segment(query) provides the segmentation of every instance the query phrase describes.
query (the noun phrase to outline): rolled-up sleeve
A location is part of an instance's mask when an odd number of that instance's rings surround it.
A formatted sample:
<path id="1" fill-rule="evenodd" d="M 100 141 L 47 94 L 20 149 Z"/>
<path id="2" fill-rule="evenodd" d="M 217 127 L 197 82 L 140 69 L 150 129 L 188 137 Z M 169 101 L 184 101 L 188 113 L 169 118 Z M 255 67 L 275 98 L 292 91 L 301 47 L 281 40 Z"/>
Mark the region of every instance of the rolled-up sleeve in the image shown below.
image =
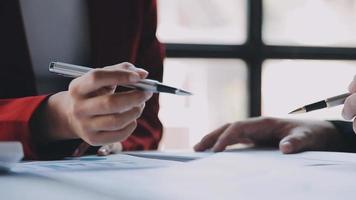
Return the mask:
<path id="1" fill-rule="evenodd" d="M 144 19 L 143 28 L 141 36 L 141 40 L 136 64 L 138 66 L 144 66 L 147 71 L 149 71 L 149 76 L 148 78 L 162 81 L 163 75 L 163 61 L 165 54 L 164 46 L 159 42 L 156 36 L 157 22 L 157 4 L 155 0 L 145 1 L 145 5 L 143 19 Z M 141 117 L 138 121 L 138 126 L 133 135 L 123 142 L 123 150 L 144 150 L 157 149 L 160 140 L 162 136 L 162 125 L 158 117 L 159 107 L 159 97 L 156 93 L 146 104 L 146 106 Z"/>
<path id="2" fill-rule="evenodd" d="M 351 122 L 341 121 L 330 121 L 335 127 L 339 132 L 343 138 L 345 142 L 344 143 L 345 145 L 342 150 L 348 152 L 356 152 L 356 135 L 353 130 L 353 125 Z"/>
<path id="3" fill-rule="evenodd" d="M 37 108 L 41 105 L 42 102 L 46 100 L 47 96 L 33 96 L 35 97 L 30 97 L 11 99 L 0 99 L 0 141 L 17 141 L 21 142 L 24 150 L 25 158 L 28 159 L 37 159 L 36 146 L 33 142 L 33 138 L 31 132 L 30 121 Z"/>

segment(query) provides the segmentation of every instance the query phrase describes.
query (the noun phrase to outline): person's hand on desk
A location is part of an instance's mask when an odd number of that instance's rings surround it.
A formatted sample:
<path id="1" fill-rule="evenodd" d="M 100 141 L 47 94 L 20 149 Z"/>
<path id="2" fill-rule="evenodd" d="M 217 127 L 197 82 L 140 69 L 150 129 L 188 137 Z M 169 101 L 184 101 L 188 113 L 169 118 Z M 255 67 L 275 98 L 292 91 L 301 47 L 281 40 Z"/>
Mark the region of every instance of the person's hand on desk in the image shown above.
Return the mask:
<path id="1" fill-rule="evenodd" d="M 343 111 L 342 113 L 344 118 L 348 120 L 352 120 L 353 118 L 353 129 L 356 134 L 356 117 L 355 119 L 356 113 L 356 75 L 353 80 L 350 84 L 349 87 L 349 91 L 351 94 L 345 101 Z"/>
<path id="2" fill-rule="evenodd" d="M 113 93 L 118 85 L 135 83 L 142 79 L 146 78 L 148 72 L 142 69 L 136 68 L 131 64 L 127 63 L 121 63 L 121 64 L 93 70 L 82 76 L 73 80 L 70 84 L 68 91 L 55 94 L 49 98 L 45 111 L 44 124 L 48 124 L 48 130 L 46 131 L 49 135 L 44 136 L 48 141 L 80 138 L 89 144 L 95 146 L 109 144 L 124 140 L 136 129 L 136 121 L 140 116 L 144 108 L 146 101 L 151 98 L 152 93 L 135 90 L 126 92 Z"/>
<path id="3" fill-rule="evenodd" d="M 212 132 L 203 138 L 194 148 L 197 151 L 203 151 L 209 149 L 216 152 L 225 150 L 227 146 L 239 143 L 249 144 L 253 144 L 257 146 L 271 146 L 278 147 L 284 153 L 295 153 L 307 150 L 340 150 L 345 142 L 331 122 L 325 121 L 306 121 L 271 118 L 261 118 L 254 118 L 244 121 L 227 124 Z"/>

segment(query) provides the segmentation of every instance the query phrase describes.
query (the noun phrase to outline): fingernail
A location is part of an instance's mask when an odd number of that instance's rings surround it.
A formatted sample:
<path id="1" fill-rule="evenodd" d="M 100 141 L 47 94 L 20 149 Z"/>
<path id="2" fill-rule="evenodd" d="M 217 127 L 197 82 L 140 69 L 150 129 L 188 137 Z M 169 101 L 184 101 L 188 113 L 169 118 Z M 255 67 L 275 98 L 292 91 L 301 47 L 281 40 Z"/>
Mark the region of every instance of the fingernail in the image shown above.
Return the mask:
<path id="1" fill-rule="evenodd" d="M 140 79 L 139 75 L 136 74 L 132 74 L 129 76 L 129 80 L 132 82 L 136 82 L 140 80 Z"/>
<path id="2" fill-rule="evenodd" d="M 192 148 L 196 151 L 199 151 L 200 150 L 200 146 L 201 145 L 197 144 Z"/>
<path id="3" fill-rule="evenodd" d="M 145 70 L 141 68 L 136 68 L 135 71 L 138 72 L 142 72 L 148 74 L 148 71 Z"/>
<path id="4" fill-rule="evenodd" d="M 286 154 L 291 153 L 292 153 L 293 149 L 292 144 L 288 141 L 286 141 L 280 144 L 282 145 L 280 146 L 281 150 L 283 153 L 288 153 Z"/>
<path id="5" fill-rule="evenodd" d="M 105 148 L 101 148 L 103 149 L 99 149 L 99 153 L 100 155 L 104 155 L 104 156 L 109 154 L 108 150 Z"/>

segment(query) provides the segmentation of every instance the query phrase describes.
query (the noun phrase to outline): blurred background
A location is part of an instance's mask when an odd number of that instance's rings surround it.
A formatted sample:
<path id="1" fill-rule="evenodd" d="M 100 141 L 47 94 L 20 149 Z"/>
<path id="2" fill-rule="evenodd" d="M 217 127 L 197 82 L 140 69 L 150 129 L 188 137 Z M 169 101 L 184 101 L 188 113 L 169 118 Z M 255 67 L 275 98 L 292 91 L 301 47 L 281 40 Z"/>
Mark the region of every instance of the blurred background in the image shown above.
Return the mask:
<path id="1" fill-rule="evenodd" d="M 177 97 L 164 94 L 160 96 L 161 111 L 159 116 L 165 127 L 161 149 L 181 149 L 191 147 L 210 131 L 225 123 L 260 115 L 279 117 L 321 119 L 341 119 L 342 106 L 295 116 L 286 115 L 292 110 L 305 104 L 346 92 L 348 86 L 356 72 L 356 0 L 234 0 L 158 0 L 159 16 L 158 38 L 166 44 L 167 52 L 164 71 L 164 82 L 194 92 L 192 97 Z"/>

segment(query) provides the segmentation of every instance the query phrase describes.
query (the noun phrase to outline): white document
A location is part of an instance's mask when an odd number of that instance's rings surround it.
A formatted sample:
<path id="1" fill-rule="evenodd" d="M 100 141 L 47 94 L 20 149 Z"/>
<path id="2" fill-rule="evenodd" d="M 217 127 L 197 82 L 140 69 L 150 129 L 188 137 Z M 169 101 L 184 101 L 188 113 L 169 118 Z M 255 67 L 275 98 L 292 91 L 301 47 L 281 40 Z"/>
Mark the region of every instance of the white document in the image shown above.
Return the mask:
<path id="1" fill-rule="evenodd" d="M 22 162 L 17 164 L 12 171 L 17 172 L 22 172 L 39 173 L 67 171 L 75 173 L 75 171 L 90 171 L 92 174 L 94 171 L 107 170 L 126 170 L 133 169 L 156 168 L 165 167 L 174 165 L 180 162 L 169 161 L 165 161 L 143 158 L 141 158 L 123 154 L 116 154 L 103 157 L 94 155 L 92 156 L 87 156 L 76 158 L 69 158 L 65 160 L 51 161 L 38 161 Z"/>
<path id="2" fill-rule="evenodd" d="M 139 157 L 157 159 L 162 160 L 170 160 L 175 161 L 186 162 L 195 160 L 205 158 L 214 154 L 213 152 L 197 152 L 185 150 L 177 150 L 175 151 L 132 151 L 122 152 L 129 155 L 130 155 Z"/>
<path id="3" fill-rule="evenodd" d="M 205 158 L 164 168 L 155 168 L 139 170 L 111 170 L 75 172 L 66 171 L 48 174 L 48 176 L 68 184 L 74 184 L 91 191 L 96 191 L 119 199 L 242 199 L 246 200 L 265 199 L 297 200 L 302 199 L 354 199 L 356 195 L 355 185 L 356 181 L 356 154 L 320 152 L 307 152 L 299 154 L 285 155 L 276 150 L 239 150 L 234 152 L 218 153 Z"/>
<path id="4" fill-rule="evenodd" d="M 16 163 L 17 163 L 22 159 L 24 155 L 22 146 L 20 142 L 0 142 L 0 171 L 7 171 L 14 167 Z"/>

